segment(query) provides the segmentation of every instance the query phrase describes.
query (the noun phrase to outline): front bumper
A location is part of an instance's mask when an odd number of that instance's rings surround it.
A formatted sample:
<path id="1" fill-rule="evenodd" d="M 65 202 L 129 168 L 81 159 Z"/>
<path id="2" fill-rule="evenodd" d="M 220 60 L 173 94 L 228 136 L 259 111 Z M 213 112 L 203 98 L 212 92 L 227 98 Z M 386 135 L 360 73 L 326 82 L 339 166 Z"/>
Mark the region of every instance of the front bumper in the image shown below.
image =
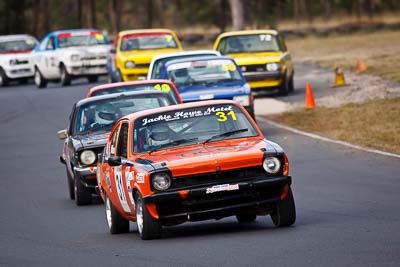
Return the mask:
<path id="1" fill-rule="evenodd" d="M 107 73 L 106 64 L 106 60 L 89 60 L 85 61 L 82 61 L 74 63 L 69 66 L 67 66 L 68 73 L 74 76 L 95 75 L 106 75 Z"/>
<path id="2" fill-rule="evenodd" d="M 89 188 L 96 189 L 97 185 L 97 181 L 96 177 L 97 167 L 95 166 L 92 166 L 88 167 L 74 167 L 75 176 L 76 175 L 78 176 L 81 183 L 87 188 Z"/>
<path id="3" fill-rule="evenodd" d="M 13 79 L 25 78 L 29 78 L 34 76 L 33 68 L 29 65 L 19 65 L 8 68 L 5 69 L 5 72 L 8 78 Z"/>
<path id="4" fill-rule="evenodd" d="M 257 72 L 245 72 L 243 73 L 248 83 L 252 89 L 260 88 L 275 87 L 279 87 L 284 77 L 284 75 L 277 71 L 275 72 L 263 71 L 259 71 Z"/>
<path id="5" fill-rule="evenodd" d="M 149 65 L 141 64 L 144 66 L 142 67 L 138 67 L 130 69 L 121 69 L 121 74 L 123 82 L 124 81 L 128 81 L 143 80 L 147 78 L 148 69 Z"/>
<path id="6" fill-rule="evenodd" d="M 218 191 L 211 193 L 209 192 L 213 185 L 204 186 L 193 189 L 158 193 L 144 197 L 145 204 L 155 203 L 159 218 L 162 223 L 167 224 L 177 222 L 206 220 L 207 219 L 217 219 L 237 214 L 241 212 L 257 211 L 261 210 L 264 212 L 271 212 L 275 204 L 281 200 L 281 195 L 285 185 L 291 185 L 291 176 L 285 176 L 281 177 L 258 177 L 236 183 L 229 183 L 233 190 Z M 183 195 L 181 191 L 186 191 Z"/>

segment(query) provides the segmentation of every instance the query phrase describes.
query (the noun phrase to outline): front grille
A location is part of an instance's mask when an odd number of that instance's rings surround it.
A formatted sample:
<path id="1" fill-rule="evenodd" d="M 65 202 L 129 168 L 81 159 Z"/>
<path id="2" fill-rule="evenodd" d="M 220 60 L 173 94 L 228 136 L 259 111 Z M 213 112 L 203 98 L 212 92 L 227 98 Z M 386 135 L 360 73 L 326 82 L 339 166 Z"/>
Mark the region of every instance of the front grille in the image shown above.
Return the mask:
<path id="1" fill-rule="evenodd" d="M 266 71 L 266 64 L 259 64 L 257 65 L 248 65 L 242 66 L 240 67 L 245 67 L 245 71 L 242 72 L 251 72 Z"/>
<path id="2" fill-rule="evenodd" d="M 254 167 L 239 169 L 217 172 L 195 175 L 187 176 L 175 177 L 171 186 L 170 190 L 175 190 L 181 188 L 185 188 L 198 187 L 215 184 L 224 183 L 233 183 L 261 176 L 269 176 L 264 170 L 262 166 L 258 166 Z"/>
<path id="3" fill-rule="evenodd" d="M 103 59 L 103 60 L 107 58 L 106 55 L 91 55 L 89 56 L 85 56 L 80 59 L 83 60 L 96 60 Z"/>

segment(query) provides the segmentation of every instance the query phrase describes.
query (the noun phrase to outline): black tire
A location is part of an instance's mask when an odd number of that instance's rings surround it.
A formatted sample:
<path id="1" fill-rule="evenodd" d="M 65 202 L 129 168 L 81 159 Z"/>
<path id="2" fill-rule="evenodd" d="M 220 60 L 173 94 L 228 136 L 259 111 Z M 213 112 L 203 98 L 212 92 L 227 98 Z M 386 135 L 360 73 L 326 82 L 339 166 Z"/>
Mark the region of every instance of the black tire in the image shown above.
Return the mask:
<path id="1" fill-rule="evenodd" d="M 161 237 L 162 230 L 161 223 L 157 220 L 152 217 L 148 211 L 145 204 L 143 202 L 141 194 L 138 191 L 135 196 L 136 215 L 137 225 L 138 231 L 141 238 L 141 239 L 146 240 L 153 239 L 157 239 Z"/>
<path id="2" fill-rule="evenodd" d="M 79 178 L 80 177 L 75 176 L 74 184 L 74 188 L 75 202 L 77 206 L 89 205 L 92 201 L 92 197 L 91 193 L 81 182 Z"/>
<path id="3" fill-rule="evenodd" d="M 107 195 L 105 193 L 105 208 L 107 224 L 109 228 L 110 233 L 113 234 L 128 233 L 129 231 L 129 221 L 122 217 L 115 208 L 114 206 Z"/>
<path id="4" fill-rule="evenodd" d="M 74 181 L 70 174 L 68 170 L 68 168 L 66 168 L 67 174 L 67 183 L 69 196 L 71 200 L 74 200 L 75 198 L 74 185 Z"/>
<path id="5" fill-rule="evenodd" d="M 288 79 L 288 76 L 287 78 L 285 73 L 285 79 L 284 77 L 279 88 L 279 94 L 283 96 L 285 96 L 289 94 L 290 88 L 290 79 Z"/>
<path id="6" fill-rule="evenodd" d="M 7 86 L 9 82 L 9 80 L 7 76 L 2 68 L 0 68 L 0 87 L 3 86 Z"/>
<path id="7" fill-rule="evenodd" d="M 293 73 L 292 75 L 289 82 L 289 92 L 294 92 L 295 88 L 294 86 L 294 82 Z"/>
<path id="8" fill-rule="evenodd" d="M 236 217 L 239 223 L 250 223 L 255 221 L 257 216 L 255 215 L 257 214 L 251 213 L 240 213 L 236 215 Z"/>
<path id="9" fill-rule="evenodd" d="M 289 186 L 289 190 L 287 195 L 286 198 L 278 202 L 272 214 L 270 215 L 273 222 L 276 227 L 282 227 L 289 226 L 295 223 L 296 219 L 296 215 L 295 204 L 291 188 Z"/>
<path id="10" fill-rule="evenodd" d="M 29 80 L 28 78 L 23 78 L 19 79 L 18 83 L 19 81 L 19 84 L 24 85 L 28 84 Z"/>
<path id="11" fill-rule="evenodd" d="M 37 67 L 35 67 L 34 77 L 34 81 L 38 89 L 43 88 L 45 88 L 47 85 L 47 81 L 43 76 Z"/>
<path id="12" fill-rule="evenodd" d="M 87 77 L 87 78 L 90 83 L 96 83 L 98 80 L 98 76 L 91 76 Z"/>
<path id="13" fill-rule="evenodd" d="M 64 86 L 69 86 L 71 83 L 71 76 L 68 72 L 65 66 L 66 65 L 61 64 L 60 69 L 60 77 L 61 75 L 60 81 L 61 79 L 61 85 Z"/>

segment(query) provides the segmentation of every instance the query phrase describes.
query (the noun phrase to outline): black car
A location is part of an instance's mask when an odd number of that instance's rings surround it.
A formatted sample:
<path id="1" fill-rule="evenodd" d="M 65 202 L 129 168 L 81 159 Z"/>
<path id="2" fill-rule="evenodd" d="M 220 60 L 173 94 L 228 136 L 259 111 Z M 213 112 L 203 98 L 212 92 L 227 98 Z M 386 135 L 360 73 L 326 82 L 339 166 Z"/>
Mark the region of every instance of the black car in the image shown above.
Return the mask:
<path id="1" fill-rule="evenodd" d="M 65 140 L 62 154 L 60 157 L 60 162 L 66 165 L 68 187 L 70 199 L 75 199 L 77 205 L 86 205 L 91 203 L 93 194 L 97 193 L 96 186 L 97 186 L 96 173 L 97 156 L 103 150 L 115 121 L 121 117 L 134 112 L 160 107 L 167 106 L 174 104 L 171 96 L 164 92 L 156 91 L 136 91 L 138 92 L 120 93 L 100 96 L 83 99 L 74 104 L 69 119 L 69 128 L 58 131 L 58 136 L 61 140 Z"/>

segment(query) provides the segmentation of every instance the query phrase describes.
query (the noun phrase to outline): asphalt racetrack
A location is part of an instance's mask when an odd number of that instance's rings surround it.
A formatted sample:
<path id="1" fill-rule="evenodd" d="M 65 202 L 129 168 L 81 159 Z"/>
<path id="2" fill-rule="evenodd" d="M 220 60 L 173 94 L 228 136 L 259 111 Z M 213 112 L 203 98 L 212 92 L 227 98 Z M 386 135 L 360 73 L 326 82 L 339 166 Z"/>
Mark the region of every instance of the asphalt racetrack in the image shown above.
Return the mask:
<path id="1" fill-rule="evenodd" d="M 84 96 L 92 85 L 83 80 L 73 81 L 72 86 L 62 87 L 58 84 L 50 84 L 47 88 L 39 90 L 33 85 L 12 85 L 0 89 L 0 212 L 0 266 L 221 266 L 400 266 L 400 159 L 361 151 L 295 134 L 272 126 L 259 117 L 259 124 L 267 138 L 279 143 L 287 152 L 289 159 L 297 211 L 297 220 L 294 226 L 280 229 L 274 227 L 269 217 L 258 217 L 255 223 L 239 224 L 234 217 L 224 219 L 185 224 L 164 228 L 163 238 L 159 240 L 141 241 L 133 222 L 130 234 L 110 235 L 107 228 L 103 204 L 97 199 L 93 205 L 78 207 L 68 198 L 65 167 L 58 160 L 63 145 L 55 133 L 65 127 L 73 103 Z M 297 89 L 295 95 L 299 95 L 305 90 L 301 82 L 295 82 Z M 318 91 L 318 82 L 313 88 Z"/>

